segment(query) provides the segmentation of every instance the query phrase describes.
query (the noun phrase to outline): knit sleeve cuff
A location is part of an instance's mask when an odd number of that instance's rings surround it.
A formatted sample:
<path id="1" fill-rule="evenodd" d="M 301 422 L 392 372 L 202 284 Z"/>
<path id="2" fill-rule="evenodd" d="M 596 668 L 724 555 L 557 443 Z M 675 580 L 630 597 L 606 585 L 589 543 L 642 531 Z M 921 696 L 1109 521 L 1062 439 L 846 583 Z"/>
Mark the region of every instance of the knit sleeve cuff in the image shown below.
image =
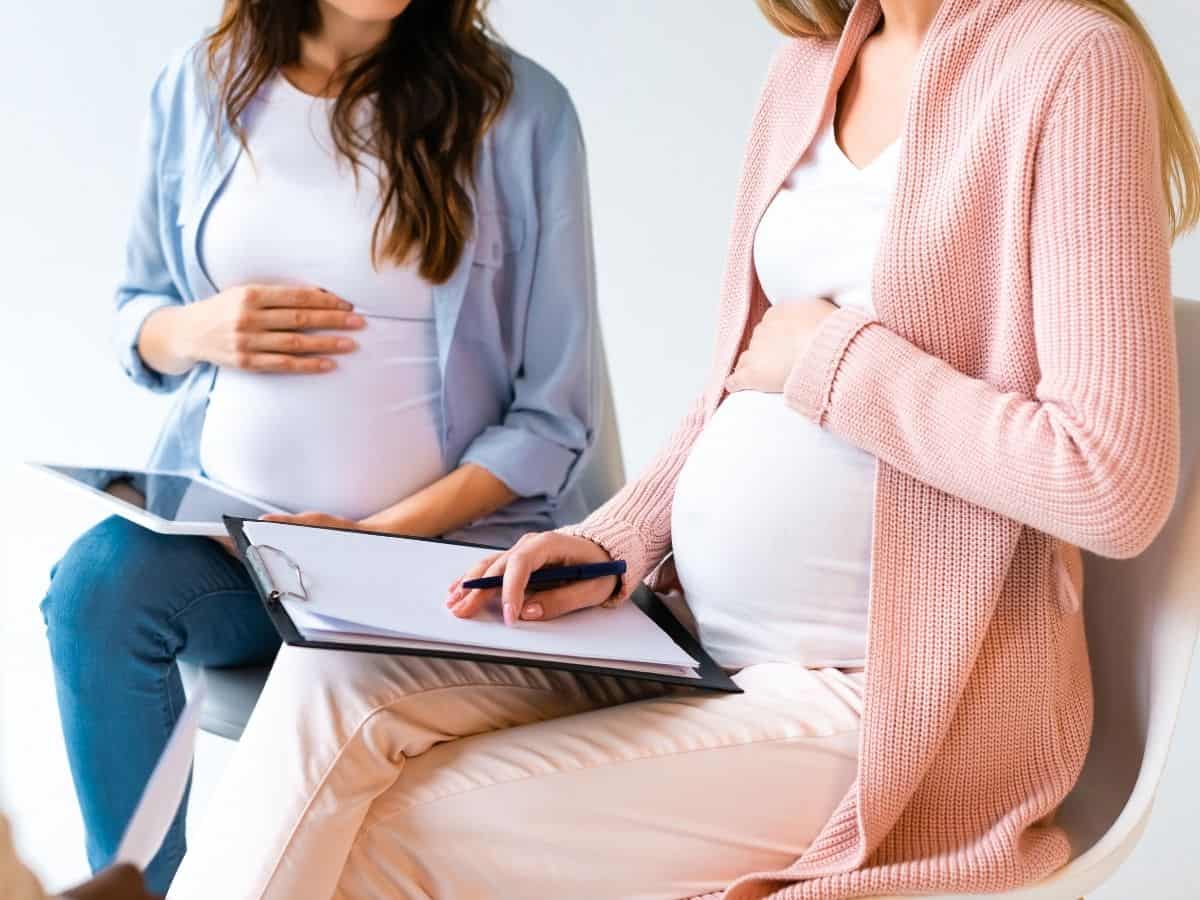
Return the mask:
<path id="1" fill-rule="evenodd" d="M 560 533 L 587 539 L 600 546 L 615 560 L 626 561 L 626 572 L 619 580 L 613 596 L 605 605 L 614 605 L 625 600 L 633 593 L 655 566 L 658 560 L 652 559 L 645 542 L 636 528 L 624 522 L 595 515 L 582 523 L 558 529 Z"/>
<path id="2" fill-rule="evenodd" d="M 861 330 L 876 320 L 857 309 L 839 308 L 823 320 L 804 349 L 800 352 L 784 385 L 783 394 L 788 405 L 817 424 L 822 424 L 829 407 L 834 382 L 842 359 L 848 347 Z"/>

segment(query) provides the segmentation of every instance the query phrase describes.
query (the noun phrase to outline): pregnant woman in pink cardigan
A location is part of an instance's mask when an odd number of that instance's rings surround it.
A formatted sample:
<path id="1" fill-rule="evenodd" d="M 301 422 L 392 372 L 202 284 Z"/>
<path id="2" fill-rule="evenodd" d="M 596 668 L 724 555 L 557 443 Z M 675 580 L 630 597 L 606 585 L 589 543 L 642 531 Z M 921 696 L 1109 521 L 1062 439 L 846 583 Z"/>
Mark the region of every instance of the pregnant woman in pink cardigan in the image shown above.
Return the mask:
<path id="1" fill-rule="evenodd" d="M 723 697 L 575 675 L 459 662 L 285 649 L 170 896 L 206 898 L 679 898 L 708 892 L 727 898 L 839 898 L 939 891 L 997 891 L 1045 877 L 1071 853 L 1052 815 L 1075 781 L 1088 748 L 1093 708 L 1083 624 L 1080 548 L 1116 558 L 1136 555 L 1154 538 L 1173 502 L 1178 451 L 1176 370 L 1169 284 L 1168 243 L 1200 216 L 1200 175 L 1195 140 L 1152 47 L 1124 1 L 1108 0 L 758 0 L 771 21 L 791 36 L 775 58 L 752 128 L 735 215 L 712 374 L 696 404 L 652 466 L 581 526 L 527 538 L 480 570 L 506 576 L 501 598 L 510 615 L 539 620 L 626 597 L 643 578 L 682 592 L 703 642 L 746 692 Z M 542 564 L 625 559 L 629 576 L 525 597 L 527 575 Z M 447 604 L 464 617 L 497 598 L 452 586 Z"/>

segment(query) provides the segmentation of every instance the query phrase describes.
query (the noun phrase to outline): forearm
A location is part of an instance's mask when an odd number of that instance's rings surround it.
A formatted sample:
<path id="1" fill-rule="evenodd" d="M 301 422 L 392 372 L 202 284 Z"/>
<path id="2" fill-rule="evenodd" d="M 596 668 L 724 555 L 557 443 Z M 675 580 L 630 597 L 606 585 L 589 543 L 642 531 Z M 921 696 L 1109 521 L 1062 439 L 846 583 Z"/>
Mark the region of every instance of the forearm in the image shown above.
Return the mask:
<path id="1" fill-rule="evenodd" d="M 482 466 L 468 462 L 432 484 L 392 506 L 363 520 L 361 524 L 368 529 L 428 537 L 440 536 L 462 528 L 506 506 L 519 497 L 506 484 Z"/>
<path id="2" fill-rule="evenodd" d="M 962 373 L 875 322 L 859 326 L 863 317 L 840 312 L 800 361 L 785 393 L 793 408 L 839 436 L 920 481 L 1101 555 L 1126 557 L 1138 553 L 1157 531 L 1173 497 L 1177 455 L 1174 379 L 1168 309 L 1165 304 L 1156 316 L 1144 315 L 1140 330 L 1125 327 L 1137 319 L 1114 312 L 1104 338 L 1070 344 L 1073 352 L 1055 354 L 1074 360 L 1090 348 L 1087 371 L 1105 373 L 1105 390 L 1094 388 L 1073 368 L 1058 368 L 1047 354 L 1036 396 L 1006 391 Z"/>
<path id="3" fill-rule="evenodd" d="M 1036 154 L 1030 154 L 1028 210 L 1010 236 L 1027 244 L 1012 243 L 991 286 L 963 281 L 952 288 L 928 282 L 941 297 L 895 296 L 932 320 L 951 311 L 991 309 L 991 319 L 970 320 L 975 361 L 952 365 L 946 357 L 952 338 L 909 318 L 912 337 L 842 309 L 826 318 L 798 360 L 785 392 L 793 408 L 916 480 L 1103 556 L 1128 557 L 1141 551 L 1154 537 L 1173 504 L 1178 473 L 1179 417 L 1166 207 L 1161 178 L 1157 116 L 1141 52 L 1116 29 L 1096 29 L 1081 47 L 1040 130 Z"/>
<path id="4" fill-rule="evenodd" d="M 148 316 L 143 324 L 138 336 L 137 349 L 145 365 L 163 375 L 180 375 L 186 373 L 197 361 L 187 353 L 183 337 L 185 333 L 184 324 L 188 315 L 186 308 L 181 306 L 171 306 L 156 310 Z"/>

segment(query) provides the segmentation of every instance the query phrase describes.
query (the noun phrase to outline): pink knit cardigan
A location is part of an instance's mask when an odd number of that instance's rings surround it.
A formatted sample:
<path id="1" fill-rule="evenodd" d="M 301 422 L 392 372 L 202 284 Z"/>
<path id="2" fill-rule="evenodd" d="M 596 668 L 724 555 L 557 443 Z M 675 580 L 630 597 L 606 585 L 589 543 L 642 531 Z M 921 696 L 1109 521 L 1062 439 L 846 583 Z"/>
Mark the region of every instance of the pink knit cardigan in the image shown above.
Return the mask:
<path id="1" fill-rule="evenodd" d="M 746 875 L 727 889 L 724 898 L 833 898 L 940 891 L 999 891 L 1045 876 L 1068 861 L 1071 847 L 1051 816 L 1077 778 L 1087 752 L 1092 716 L 1090 677 L 1079 599 L 1079 547 L 1114 558 L 1136 555 L 1154 538 L 1173 501 L 1178 455 L 1177 395 L 1166 220 L 1154 94 L 1138 45 L 1115 22 L 1070 0 L 944 0 L 922 50 L 905 121 L 897 191 L 873 272 L 874 321 L 851 309 L 833 312 L 795 363 L 784 392 L 794 410 L 878 458 L 865 699 L 857 781 L 805 855 L 784 871 Z M 878 0 L 858 0 L 840 41 L 790 40 L 774 60 L 753 124 L 733 223 L 714 364 L 707 389 L 654 463 L 574 532 L 592 538 L 630 565 L 626 592 L 668 556 L 674 486 L 689 449 L 723 395 L 722 383 L 766 305 L 752 268 L 752 240 L 763 211 L 813 138 L 858 50 L 879 19 Z"/>

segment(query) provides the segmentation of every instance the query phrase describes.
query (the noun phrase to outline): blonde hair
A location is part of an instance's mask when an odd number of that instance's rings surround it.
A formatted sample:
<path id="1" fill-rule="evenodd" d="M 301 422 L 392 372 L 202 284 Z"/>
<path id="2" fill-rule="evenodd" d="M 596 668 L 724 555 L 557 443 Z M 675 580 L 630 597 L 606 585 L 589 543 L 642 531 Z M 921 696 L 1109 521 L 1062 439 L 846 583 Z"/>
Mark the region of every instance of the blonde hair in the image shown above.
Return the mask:
<path id="1" fill-rule="evenodd" d="M 1154 79 L 1159 117 L 1163 187 L 1167 201 L 1173 237 L 1177 237 L 1200 222 L 1200 148 L 1183 106 L 1149 34 L 1126 0 L 1071 0 L 1101 12 L 1127 27 L 1141 48 Z M 759 8 L 776 29 L 791 37 L 808 36 L 835 38 L 841 34 L 854 0 L 757 0 Z"/>

